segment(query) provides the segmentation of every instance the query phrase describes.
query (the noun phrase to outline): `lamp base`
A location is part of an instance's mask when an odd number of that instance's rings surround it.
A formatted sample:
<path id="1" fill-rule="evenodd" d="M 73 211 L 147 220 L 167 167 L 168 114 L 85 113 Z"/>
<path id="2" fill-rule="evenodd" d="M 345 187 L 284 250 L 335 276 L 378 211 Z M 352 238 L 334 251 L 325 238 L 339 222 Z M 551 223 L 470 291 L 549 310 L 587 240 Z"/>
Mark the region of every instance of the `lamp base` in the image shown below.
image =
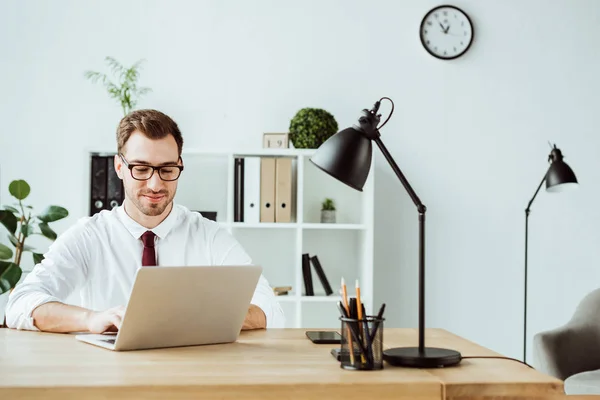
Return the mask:
<path id="1" fill-rule="evenodd" d="M 459 352 L 452 350 L 439 348 L 425 347 L 423 352 L 419 352 L 419 347 L 405 347 L 403 348 L 394 348 L 383 351 L 383 359 L 390 364 L 394 366 L 399 366 L 419 368 L 434 368 L 451 366 L 460 363 L 462 357 Z"/>

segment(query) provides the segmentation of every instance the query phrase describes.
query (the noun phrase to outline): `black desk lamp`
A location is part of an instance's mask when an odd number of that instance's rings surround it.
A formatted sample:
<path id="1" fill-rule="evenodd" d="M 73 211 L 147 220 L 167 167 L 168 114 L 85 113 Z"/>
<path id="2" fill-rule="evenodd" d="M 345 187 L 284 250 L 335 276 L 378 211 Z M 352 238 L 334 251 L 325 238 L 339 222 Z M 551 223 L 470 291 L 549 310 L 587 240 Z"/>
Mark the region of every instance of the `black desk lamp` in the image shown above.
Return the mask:
<path id="1" fill-rule="evenodd" d="M 534 194 L 532 198 L 529 202 L 525 211 L 525 257 L 524 280 L 524 327 L 523 350 L 523 362 L 526 362 L 527 325 L 527 291 L 528 287 L 527 283 L 528 271 L 528 219 L 530 212 L 530 208 L 545 180 L 546 183 L 546 191 L 551 192 L 561 192 L 577 186 L 578 182 L 574 173 L 570 167 L 563 161 L 563 156 L 560 150 L 554 145 L 547 161 L 551 163 L 547 171 Z"/>
<path id="2" fill-rule="evenodd" d="M 419 214 L 419 347 L 394 348 L 383 351 L 383 359 L 392 365 L 421 368 L 440 367 L 458 364 L 461 360 L 461 354 L 457 351 L 439 348 L 425 347 L 424 341 L 425 325 L 425 265 L 424 261 L 425 253 L 425 216 L 426 208 L 419 199 L 380 139 L 379 129 L 385 125 L 392 115 L 394 108 L 393 100 L 385 97 L 376 102 L 371 110 L 364 109 L 357 125 L 345 129 L 335 134 L 322 144 L 310 160 L 316 166 L 336 179 L 361 192 L 370 170 L 372 155 L 372 140 L 376 143 L 414 203 Z M 378 128 L 381 114 L 376 114 L 383 99 L 389 100 L 392 104 L 392 109 L 386 121 Z"/>

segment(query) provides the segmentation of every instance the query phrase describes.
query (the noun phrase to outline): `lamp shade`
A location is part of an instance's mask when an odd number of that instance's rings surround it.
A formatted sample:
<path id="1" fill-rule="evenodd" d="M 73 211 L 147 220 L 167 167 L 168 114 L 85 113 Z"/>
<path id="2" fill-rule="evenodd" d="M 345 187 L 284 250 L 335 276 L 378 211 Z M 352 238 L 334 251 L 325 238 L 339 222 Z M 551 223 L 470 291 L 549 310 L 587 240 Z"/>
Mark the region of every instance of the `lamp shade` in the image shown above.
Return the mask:
<path id="1" fill-rule="evenodd" d="M 554 148 L 549 159 L 553 160 L 547 172 L 546 179 L 546 190 L 549 192 L 558 192 L 563 191 L 577 187 L 578 183 L 577 179 L 572 169 L 563 161 L 563 157 L 559 149 Z"/>
<path id="2" fill-rule="evenodd" d="M 371 140 L 364 135 L 361 131 L 353 127 L 338 132 L 324 142 L 310 159 L 313 164 L 336 179 L 361 192 L 370 172 L 372 156 L 372 147 Z"/>

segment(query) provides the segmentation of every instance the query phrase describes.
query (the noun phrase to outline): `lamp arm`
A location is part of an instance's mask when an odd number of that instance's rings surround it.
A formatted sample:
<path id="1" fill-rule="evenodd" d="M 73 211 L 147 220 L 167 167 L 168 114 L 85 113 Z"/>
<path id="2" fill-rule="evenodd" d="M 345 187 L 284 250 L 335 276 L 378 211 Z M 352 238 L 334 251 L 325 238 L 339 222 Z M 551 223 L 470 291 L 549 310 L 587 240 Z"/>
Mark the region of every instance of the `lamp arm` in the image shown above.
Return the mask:
<path id="1" fill-rule="evenodd" d="M 401 182 L 406 190 L 420 213 L 425 213 L 426 207 L 422 203 L 418 196 L 413 189 L 401 171 L 391 155 L 388 151 L 386 147 L 383 143 L 378 134 L 373 140 L 378 146 L 398 178 Z"/>
<path id="2" fill-rule="evenodd" d="M 527 215 L 530 211 L 530 208 L 537 195 L 546 179 L 547 173 L 546 173 L 543 178 L 536 190 L 533 196 L 529 202 L 525 211 Z"/>

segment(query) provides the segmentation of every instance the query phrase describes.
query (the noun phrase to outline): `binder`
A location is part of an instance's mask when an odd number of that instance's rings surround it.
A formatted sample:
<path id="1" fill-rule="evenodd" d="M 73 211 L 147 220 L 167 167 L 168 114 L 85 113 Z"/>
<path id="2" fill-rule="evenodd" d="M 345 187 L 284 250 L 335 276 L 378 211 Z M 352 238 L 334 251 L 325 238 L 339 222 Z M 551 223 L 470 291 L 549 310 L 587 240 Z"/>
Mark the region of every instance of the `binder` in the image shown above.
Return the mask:
<path id="1" fill-rule="evenodd" d="M 244 197 L 244 158 L 236 157 L 234 160 L 234 211 L 233 209 L 234 217 L 234 222 L 244 222 L 244 210 L 243 205 Z"/>
<path id="2" fill-rule="evenodd" d="M 117 207 L 121 205 L 124 199 L 124 189 L 122 180 L 118 176 L 114 168 L 114 157 L 110 156 L 106 157 L 107 167 L 107 209 L 111 209 Z"/>
<path id="3" fill-rule="evenodd" d="M 311 264 L 312 264 L 319 278 L 327 296 L 333 294 L 333 291 L 319 261 L 319 260 L 315 254 L 314 256 L 310 257 Z"/>
<path id="4" fill-rule="evenodd" d="M 275 222 L 283 222 L 281 223 L 291 222 L 292 218 L 292 158 L 288 157 L 280 157 L 276 159 L 275 208 Z"/>
<path id="5" fill-rule="evenodd" d="M 312 281 L 312 277 L 309 260 L 309 254 L 305 252 L 302 256 L 302 268 L 303 276 L 305 287 L 305 296 L 314 296 L 313 286 Z"/>
<path id="6" fill-rule="evenodd" d="M 106 157 L 96 155 L 92 155 L 91 160 L 90 192 L 90 209 L 89 214 L 91 216 L 102 210 L 107 208 L 107 161 Z"/>
<path id="7" fill-rule="evenodd" d="M 271 157 L 260 157 L 260 168 L 260 222 L 275 222 L 275 168 L 276 170 L 275 158 Z"/>
<path id="8" fill-rule="evenodd" d="M 246 157 L 244 162 L 243 203 L 243 212 L 244 222 L 252 223 L 256 223 L 260 222 L 261 186 L 261 161 L 260 157 Z"/>

